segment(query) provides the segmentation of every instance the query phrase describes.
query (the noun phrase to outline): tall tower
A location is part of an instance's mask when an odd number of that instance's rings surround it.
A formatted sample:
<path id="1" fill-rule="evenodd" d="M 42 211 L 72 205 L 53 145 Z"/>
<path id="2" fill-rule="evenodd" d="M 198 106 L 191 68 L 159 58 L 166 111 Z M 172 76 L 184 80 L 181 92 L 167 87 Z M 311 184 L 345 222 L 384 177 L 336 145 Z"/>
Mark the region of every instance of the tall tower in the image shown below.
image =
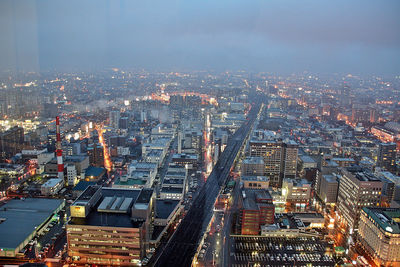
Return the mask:
<path id="1" fill-rule="evenodd" d="M 58 178 L 64 180 L 64 167 L 62 155 L 61 141 L 60 128 L 59 116 L 57 116 L 56 119 L 56 151 L 58 170 Z"/>
<path id="2" fill-rule="evenodd" d="M 179 154 L 182 153 L 182 132 L 183 131 L 179 130 L 178 135 L 178 152 Z"/>

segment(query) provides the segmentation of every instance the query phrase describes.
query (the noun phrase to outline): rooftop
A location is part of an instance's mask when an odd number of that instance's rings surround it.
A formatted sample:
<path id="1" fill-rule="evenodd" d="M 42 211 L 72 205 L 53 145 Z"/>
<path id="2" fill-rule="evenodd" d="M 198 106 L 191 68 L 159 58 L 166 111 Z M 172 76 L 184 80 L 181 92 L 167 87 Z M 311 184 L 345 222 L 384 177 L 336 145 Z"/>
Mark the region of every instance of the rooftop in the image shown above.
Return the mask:
<path id="1" fill-rule="evenodd" d="M 87 187 L 93 185 L 94 185 L 97 183 L 92 181 L 87 181 L 81 180 L 78 184 L 77 183 L 73 189 L 73 191 L 82 191 L 86 190 Z"/>
<path id="2" fill-rule="evenodd" d="M 266 176 L 243 176 L 242 175 L 241 180 L 248 181 L 255 181 L 268 182 L 269 180 L 270 179 Z"/>
<path id="3" fill-rule="evenodd" d="M 89 176 L 98 177 L 102 174 L 105 173 L 106 169 L 99 167 L 90 166 L 86 169 L 85 176 Z"/>
<path id="4" fill-rule="evenodd" d="M 52 178 L 54 179 L 50 179 L 41 186 L 46 187 L 53 187 L 60 183 L 61 182 L 63 182 L 63 180 L 58 178 Z"/>
<path id="5" fill-rule="evenodd" d="M 134 228 L 140 227 L 143 223 L 131 220 L 131 210 L 132 204 L 136 202 L 142 190 L 107 188 L 104 187 L 100 189 L 101 191 L 101 198 L 94 204 L 86 218 L 80 218 L 72 217 L 69 224 L 99 226 Z M 119 210 L 121 209 L 121 212 L 113 212 L 110 210 L 117 210 L 118 204 L 121 204 Z M 90 195 L 90 192 L 86 192 L 91 189 L 90 188 L 82 194 L 86 195 Z M 114 201 L 110 200 L 114 199 Z"/>
<path id="6" fill-rule="evenodd" d="M 398 208 L 370 208 L 365 207 L 363 210 L 373 221 L 377 223 L 380 228 L 389 233 L 394 234 L 400 234 L 400 209 Z"/>
<path id="7" fill-rule="evenodd" d="M 259 189 L 245 189 L 242 191 L 243 207 L 246 210 L 258 210 L 260 205 L 273 205 L 272 202 L 272 198 L 270 194 L 267 190 Z M 269 202 L 265 202 L 266 199 Z M 262 203 L 260 202 L 263 201 Z"/>
<path id="8" fill-rule="evenodd" d="M 10 248 L 14 249 L 20 245 L 29 235 L 35 231 L 35 228 L 39 226 L 55 212 L 62 204 L 64 200 L 56 199 L 32 198 L 28 198 L 24 200 L 16 199 L 9 200 L 9 202 L 0 207 L 0 218 L 6 219 L 0 223 L 0 248 Z"/>
<path id="9" fill-rule="evenodd" d="M 167 219 L 174 210 L 179 203 L 181 201 L 177 200 L 173 200 L 167 199 L 169 200 L 161 199 L 156 199 L 156 210 L 155 214 L 156 218 L 165 219 Z"/>

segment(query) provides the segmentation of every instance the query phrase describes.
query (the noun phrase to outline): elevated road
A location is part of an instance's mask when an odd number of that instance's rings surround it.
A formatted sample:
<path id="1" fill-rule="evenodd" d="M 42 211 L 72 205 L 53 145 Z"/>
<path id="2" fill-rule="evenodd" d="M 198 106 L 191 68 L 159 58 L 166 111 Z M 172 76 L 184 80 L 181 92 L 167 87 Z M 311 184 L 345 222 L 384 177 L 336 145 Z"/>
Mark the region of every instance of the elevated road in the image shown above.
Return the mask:
<path id="1" fill-rule="evenodd" d="M 192 261 L 201 238 L 205 232 L 212 216 L 214 203 L 222 187 L 226 182 L 232 166 L 236 157 L 256 119 L 262 104 L 257 101 L 252 107 L 248 115 L 247 121 L 238 129 L 228 142 L 228 144 L 207 180 L 197 196 L 194 200 L 192 205 L 184 218 L 173 235 L 168 242 L 154 264 L 154 266 L 164 267 L 165 266 L 191 266 Z"/>

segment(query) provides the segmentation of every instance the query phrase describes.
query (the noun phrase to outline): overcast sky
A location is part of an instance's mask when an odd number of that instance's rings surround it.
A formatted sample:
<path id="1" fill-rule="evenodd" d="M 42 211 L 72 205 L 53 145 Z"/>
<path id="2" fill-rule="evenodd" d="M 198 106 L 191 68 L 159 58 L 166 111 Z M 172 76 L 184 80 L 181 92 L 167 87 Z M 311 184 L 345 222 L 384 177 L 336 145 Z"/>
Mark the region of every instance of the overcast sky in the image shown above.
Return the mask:
<path id="1" fill-rule="evenodd" d="M 307 71 L 327 73 L 331 72 L 352 73 L 400 74 L 400 0 L 315 0 L 311 1 L 301 0 L 254 1 L 250 0 L 183 0 L 179 1 L 159 0 L 109 0 L 0 0 L 0 70 L 36 71 L 53 69 L 64 70 L 90 70 L 114 67 L 167 71 L 204 70 L 242 70 L 284 73 Z"/>

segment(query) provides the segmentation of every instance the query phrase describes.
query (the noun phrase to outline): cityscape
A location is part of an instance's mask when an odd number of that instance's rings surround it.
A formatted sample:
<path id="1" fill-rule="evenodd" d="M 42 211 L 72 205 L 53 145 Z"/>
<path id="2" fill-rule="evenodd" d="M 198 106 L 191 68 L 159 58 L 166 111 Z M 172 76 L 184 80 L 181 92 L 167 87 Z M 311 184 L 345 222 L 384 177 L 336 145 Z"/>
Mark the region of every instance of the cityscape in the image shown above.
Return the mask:
<path id="1" fill-rule="evenodd" d="M 260 267 L 279 266 L 400 266 L 400 69 L 377 69 L 375 74 L 362 71 L 325 71 L 304 70 L 291 72 L 263 71 L 246 68 L 216 68 L 170 68 L 167 72 L 153 68 L 102 65 L 95 69 L 62 69 L 62 63 L 56 68 L 40 68 L 26 72 L 24 60 L 17 59 L 18 68 L 0 66 L 0 266 L 126 266 Z M 9 2 L 6 10 L 17 10 L 22 6 Z M 42 50 L 37 57 L 47 60 L 47 52 Z M 44 16 L 45 10 L 39 9 L 36 16 Z"/>

